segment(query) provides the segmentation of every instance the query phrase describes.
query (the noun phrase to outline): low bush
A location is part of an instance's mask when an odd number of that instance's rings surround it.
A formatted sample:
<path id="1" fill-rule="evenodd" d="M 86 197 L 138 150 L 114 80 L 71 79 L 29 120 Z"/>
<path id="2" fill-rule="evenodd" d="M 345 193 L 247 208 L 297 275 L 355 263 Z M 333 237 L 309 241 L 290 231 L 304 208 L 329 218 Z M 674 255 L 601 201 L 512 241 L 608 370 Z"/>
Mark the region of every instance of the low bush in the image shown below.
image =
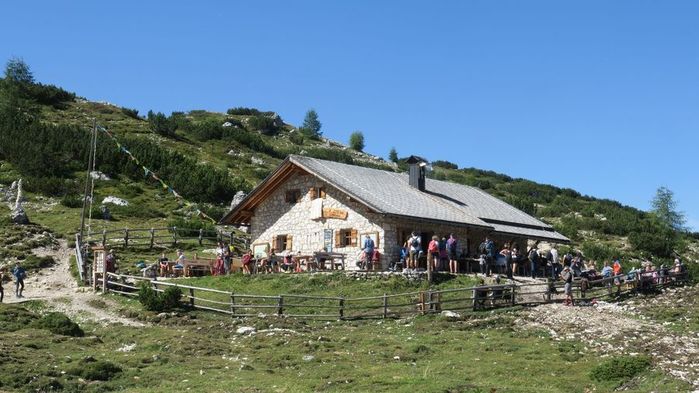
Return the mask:
<path id="1" fill-rule="evenodd" d="M 134 109 L 122 107 L 121 110 L 123 114 L 129 117 L 137 120 L 141 120 L 141 119 L 138 114 L 140 112 L 136 109 Z"/>
<path id="2" fill-rule="evenodd" d="M 62 205 L 69 208 L 77 208 L 82 207 L 83 202 L 79 196 L 74 194 L 68 194 L 64 196 L 63 196 L 60 201 L 61 205 Z"/>
<path id="3" fill-rule="evenodd" d="M 68 373 L 72 375 L 77 376 L 86 380 L 95 381 L 107 381 L 113 378 L 123 371 L 119 366 L 107 361 L 97 361 L 90 357 L 82 360 L 79 365 L 70 369 Z"/>
<path id="4" fill-rule="evenodd" d="M 84 333 L 77 323 L 74 322 L 64 314 L 57 312 L 52 312 L 43 316 L 32 324 L 36 328 L 46 329 L 55 334 L 74 337 L 80 337 L 84 336 Z"/>
<path id="5" fill-rule="evenodd" d="M 601 363 L 591 370 L 590 377 L 597 381 L 614 381 L 612 380 L 624 381 L 630 379 L 651 366 L 651 359 L 647 356 L 619 356 L 607 360 Z"/>
<path id="6" fill-rule="evenodd" d="M 145 281 L 141 286 L 139 291 L 138 298 L 140 302 L 146 310 L 157 312 L 169 311 L 181 307 L 180 301 L 182 294 L 181 290 L 177 287 L 168 287 L 165 291 L 161 292 L 156 291 Z"/>
<path id="7" fill-rule="evenodd" d="M 44 256 L 40 257 L 35 255 L 28 255 L 21 265 L 27 270 L 33 270 L 45 268 L 53 266 L 56 262 L 52 256 Z"/>

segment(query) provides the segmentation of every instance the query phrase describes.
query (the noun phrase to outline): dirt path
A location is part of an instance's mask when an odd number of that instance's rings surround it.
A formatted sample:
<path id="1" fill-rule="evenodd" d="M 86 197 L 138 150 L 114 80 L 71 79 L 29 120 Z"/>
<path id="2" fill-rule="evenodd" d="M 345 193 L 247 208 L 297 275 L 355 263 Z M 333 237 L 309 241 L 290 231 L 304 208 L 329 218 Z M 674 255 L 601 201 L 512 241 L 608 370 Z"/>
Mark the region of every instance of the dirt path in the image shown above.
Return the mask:
<path id="1" fill-rule="evenodd" d="M 143 326 L 143 323 L 115 315 L 107 310 L 119 308 L 114 301 L 94 293 L 90 288 L 79 287 L 70 272 L 70 258 L 74 253 L 74 249 L 68 248 L 66 240 L 59 240 L 57 245 L 53 247 L 41 248 L 32 251 L 38 256 L 52 256 L 56 262 L 54 266 L 29 274 L 25 281 L 24 298 L 18 298 L 14 297 L 14 282 L 5 284 L 5 303 L 19 303 L 32 300 L 44 300 L 51 309 L 62 312 L 78 321 L 95 321 L 103 324 L 118 323 L 130 326 Z M 95 307 L 103 303 L 106 307 Z"/>
<path id="2" fill-rule="evenodd" d="M 560 304 L 547 304 L 528 309 L 516 322 L 520 327 L 542 329 L 548 332 L 556 341 L 573 340 L 587 343 L 583 352 L 592 352 L 603 357 L 624 354 L 629 355 L 650 354 L 658 368 L 671 375 L 692 384 L 696 392 L 699 392 L 699 332 L 678 332 L 670 330 L 667 322 L 660 323 L 649 318 L 644 318 L 634 305 L 633 301 L 629 302 L 615 303 L 600 302 L 596 305 L 584 307 L 571 307 Z"/>

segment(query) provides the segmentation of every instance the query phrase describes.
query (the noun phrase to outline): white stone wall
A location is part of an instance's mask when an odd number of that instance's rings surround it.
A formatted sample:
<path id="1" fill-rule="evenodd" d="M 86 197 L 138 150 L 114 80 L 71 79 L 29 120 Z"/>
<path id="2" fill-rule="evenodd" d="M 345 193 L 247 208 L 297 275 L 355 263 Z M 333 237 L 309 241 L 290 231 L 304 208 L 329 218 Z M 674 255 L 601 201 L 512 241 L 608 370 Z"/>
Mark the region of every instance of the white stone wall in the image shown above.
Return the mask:
<path id="1" fill-rule="evenodd" d="M 270 194 L 255 210 L 251 223 L 251 233 L 253 244 L 268 243 L 272 246 L 275 238 L 279 235 L 292 235 L 292 252 L 309 253 L 323 248 L 323 235 L 325 229 L 333 229 L 332 245 L 334 251 L 347 254 L 346 267 L 350 269 L 355 268 L 361 250 L 362 240 L 361 234 L 369 232 L 378 232 L 379 238 L 378 251 L 384 255 L 385 234 L 381 224 L 382 219 L 381 215 L 369 212 L 367 208 L 360 204 L 352 201 L 342 192 L 311 175 L 298 174 L 293 176 Z M 324 187 L 326 194 L 323 204 L 323 208 L 331 208 L 348 211 L 347 219 L 320 218 L 315 220 L 311 218 L 311 207 L 312 203 L 309 191 L 313 187 Z M 335 231 L 343 229 L 354 229 L 358 232 L 357 246 L 335 247 Z M 286 191 L 298 189 L 302 196 L 301 201 L 297 203 L 289 203 L 285 201 Z"/>

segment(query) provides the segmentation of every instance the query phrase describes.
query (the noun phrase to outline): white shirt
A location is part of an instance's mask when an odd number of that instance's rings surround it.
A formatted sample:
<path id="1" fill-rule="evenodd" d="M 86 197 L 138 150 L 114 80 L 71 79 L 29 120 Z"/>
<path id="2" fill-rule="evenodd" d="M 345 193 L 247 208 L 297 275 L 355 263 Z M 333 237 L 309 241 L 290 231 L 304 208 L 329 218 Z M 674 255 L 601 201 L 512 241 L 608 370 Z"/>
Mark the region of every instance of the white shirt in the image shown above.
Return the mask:
<path id="1" fill-rule="evenodd" d="M 559 257 L 557 249 L 553 248 L 550 250 L 552 257 L 554 265 L 555 264 L 557 264 L 559 260 Z"/>

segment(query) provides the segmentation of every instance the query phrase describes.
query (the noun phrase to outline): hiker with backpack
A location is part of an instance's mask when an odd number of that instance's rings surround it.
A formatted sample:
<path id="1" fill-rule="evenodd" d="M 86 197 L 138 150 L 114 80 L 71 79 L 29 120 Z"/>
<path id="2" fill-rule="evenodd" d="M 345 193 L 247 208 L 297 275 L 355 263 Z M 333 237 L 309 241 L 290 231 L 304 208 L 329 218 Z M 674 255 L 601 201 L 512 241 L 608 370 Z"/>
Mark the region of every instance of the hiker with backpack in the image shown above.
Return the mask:
<path id="1" fill-rule="evenodd" d="M 25 277 L 26 279 L 26 270 L 21 266 L 19 261 L 17 261 L 13 270 L 12 273 L 15 279 L 15 294 L 18 299 L 23 297 L 22 293 L 25 287 L 24 282 Z"/>
<path id="2" fill-rule="evenodd" d="M 449 267 L 450 273 L 454 274 L 458 274 L 458 266 L 457 257 L 458 243 L 456 238 L 453 233 L 452 233 L 447 241 L 447 250 L 449 261 Z"/>
<path id="3" fill-rule="evenodd" d="M 432 267 L 432 271 L 438 271 L 439 265 L 439 236 L 433 235 L 431 240 L 428 245 L 428 263 L 430 263 Z"/>
<path id="4" fill-rule="evenodd" d="M 410 237 L 407 242 L 409 247 L 408 269 L 417 269 L 417 263 L 421 249 L 421 238 L 417 235 L 415 231 L 413 231 Z"/>
<path id="5" fill-rule="evenodd" d="M 490 238 L 486 236 L 484 243 L 483 243 L 485 251 L 486 259 L 487 271 L 486 275 L 489 276 L 492 274 L 495 269 L 496 259 L 496 251 L 494 242 Z"/>
<path id="6" fill-rule="evenodd" d="M 538 251 L 536 243 L 535 245 L 531 247 L 528 253 L 528 260 L 530 261 L 531 273 L 531 278 L 534 279 L 537 277 L 537 271 L 539 263 L 539 258 Z"/>

